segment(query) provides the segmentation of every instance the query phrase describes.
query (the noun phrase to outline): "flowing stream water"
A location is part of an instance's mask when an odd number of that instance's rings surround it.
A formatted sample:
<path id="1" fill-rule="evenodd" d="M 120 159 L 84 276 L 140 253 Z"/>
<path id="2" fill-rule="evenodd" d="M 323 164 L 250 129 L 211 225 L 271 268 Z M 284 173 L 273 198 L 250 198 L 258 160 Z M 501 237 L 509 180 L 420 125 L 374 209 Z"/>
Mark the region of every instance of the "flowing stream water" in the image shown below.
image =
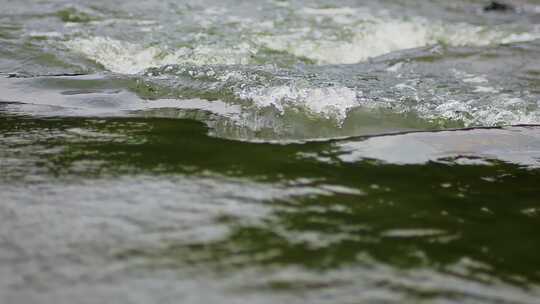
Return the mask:
<path id="1" fill-rule="evenodd" d="M 492 303 L 539 303 L 540 293 L 540 0 L 507 1 L 511 6 L 501 11 L 484 9 L 489 1 L 365 0 L 182 1 L 169 0 L 0 0 L 0 299 L 0 303 Z"/>

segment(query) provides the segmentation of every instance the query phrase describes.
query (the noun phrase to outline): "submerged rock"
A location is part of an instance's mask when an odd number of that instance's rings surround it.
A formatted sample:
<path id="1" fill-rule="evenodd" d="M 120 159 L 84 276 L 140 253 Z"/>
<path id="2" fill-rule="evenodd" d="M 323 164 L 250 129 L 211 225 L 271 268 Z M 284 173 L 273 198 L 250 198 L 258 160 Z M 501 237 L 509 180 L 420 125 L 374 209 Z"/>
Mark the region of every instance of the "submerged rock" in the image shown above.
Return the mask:
<path id="1" fill-rule="evenodd" d="M 484 6 L 483 10 L 486 12 L 491 12 L 493 11 L 498 12 L 502 12 L 513 11 L 514 9 L 515 8 L 511 5 L 501 2 L 495 1 L 491 1 L 489 5 Z"/>

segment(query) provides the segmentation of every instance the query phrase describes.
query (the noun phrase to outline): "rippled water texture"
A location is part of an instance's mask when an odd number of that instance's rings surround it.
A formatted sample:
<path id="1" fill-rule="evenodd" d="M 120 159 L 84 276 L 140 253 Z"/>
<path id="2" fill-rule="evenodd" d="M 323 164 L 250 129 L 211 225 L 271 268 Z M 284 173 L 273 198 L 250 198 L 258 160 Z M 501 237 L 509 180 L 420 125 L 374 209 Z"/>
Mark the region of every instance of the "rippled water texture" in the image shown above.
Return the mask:
<path id="1" fill-rule="evenodd" d="M 0 303 L 466 303 L 537 303 L 540 296 L 540 15 L 540 1 L 514 0 L 506 11 L 485 11 L 488 1 L 353 1 L 285 0 L 263 1 L 164 1 L 0 0 L 0 277 Z"/>

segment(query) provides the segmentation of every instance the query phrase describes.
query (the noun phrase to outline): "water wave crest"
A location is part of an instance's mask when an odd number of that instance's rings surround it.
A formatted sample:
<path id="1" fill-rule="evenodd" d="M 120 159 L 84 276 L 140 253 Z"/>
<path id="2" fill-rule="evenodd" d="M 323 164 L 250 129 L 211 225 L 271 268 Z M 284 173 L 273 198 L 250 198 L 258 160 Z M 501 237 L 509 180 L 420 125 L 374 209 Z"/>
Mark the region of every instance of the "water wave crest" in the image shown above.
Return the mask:
<path id="1" fill-rule="evenodd" d="M 258 22 L 248 18 L 233 18 L 238 31 L 231 39 L 231 33 L 226 32 L 215 34 L 199 33 L 191 37 L 190 47 L 151 42 L 141 45 L 107 37 L 95 36 L 74 39 L 66 43 L 69 48 L 101 64 L 107 69 L 114 72 L 128 74 L 138 73 L 150 67 L 157 67 L 169 64 L 215 65 L 240 65 L 264 63 L 273 63 L 278 61 L 275 56 L 268 56 L 268 50 L 280 52 L 283 58 L 288 54 L 318 64 L 349 64 L 358 63 L 374 57 L 397 51 L 439 44 L 450 46 L 482 46 L 529 41 L 540 38 L 540 28 L 525 29 L 515 25 L 482 26 L 463 23 L 451 24 L 419 17 L 400 17 L 390 16 L 386 13 L 375 13 L 359 8 L 341 8 L 339 9 L 305 9 L 292 13 L 287 22 L 281 19 Z M 219 32 L 219 27 L 228 28 L 229 26 L 213 24 Z M 212 35 L 217 35 L 221 38 L 216 41 Z M 213 19 L 205 19 L 207 23 Z"/>

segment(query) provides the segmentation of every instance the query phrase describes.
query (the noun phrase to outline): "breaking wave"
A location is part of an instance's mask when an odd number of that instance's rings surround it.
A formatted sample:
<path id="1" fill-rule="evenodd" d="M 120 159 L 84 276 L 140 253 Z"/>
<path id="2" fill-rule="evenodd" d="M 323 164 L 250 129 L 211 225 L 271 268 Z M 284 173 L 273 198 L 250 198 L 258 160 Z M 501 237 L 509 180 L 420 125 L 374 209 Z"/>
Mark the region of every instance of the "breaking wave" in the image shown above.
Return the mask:
<path id="1" fill-rule="evenodd" d="M 296 10 L 290 9 L 285 17 L 272 20 L 259 20 L 222 15 L 223 20 L 234 23 L 236 32 L 217 21 L 214 15 L 199 16 L 202 32 L 186 36 L 185 41 L 164 39 L 155 41 L 141 40 L 123 40 L 111 36 L 83 35 L 65 42 L 67 49 L 99 64 L 109 71 L 136 79 L 140 84 L 135 90 L 142 98 L 187 100 L 192 99 L 216 100 L 239 107 L 239 113 L 220 121 L 220 128 L 235 126 L 257 132 L 270 128 L 279 137 L 301 132 L 294 137 L 310 137 L 318 132 L 307 132 L 311 124 L 297 121 L 316 119 L 329 121 L 339 131 L 319 134 L 337 135 L 358 135 L 358 126 L 366 126 L 362 120 L 371 121 L 371 126 L 388 124 L 384 120 L 390 115 L 396 114 L 406 118 L 392 117 L 391 129 L 436 128 L 470 126 L 490 126 L 540 122 L 540 100 L 534 92 L 505 89 L 510 85 L 499 79 L 494 81 L 481 75 L 456 75 L 447 65 L 432 62 L 428 72 L 436 77 L 425 77 L 425 71 L 414 71 L 422 65 L 398 56 L 378 57 L 390 53 L 412 49 L 416 52 L 451 53 L 454 48 L 491 46 L 498 48 L 507 44 L 532 41 L 540 38 L 539 26 L 522 27 L 516 22 L 489 26 L 464 23 L 452 23 L 419 17 L 396 17 L 386 12 L 374 12 L 367 9 L 343 7 L 339 8 L 307 8 Z M 374 81 L 365 81 L 373 76 Z"/>
<path id="2" fill-rule="evenodd" d="M 261 63 L 256 57 L 268 49 L 307 59 L 317 64 L 349 64 L 358 63 L 374 57 L 397 51 L 439 44 L 451 46 L 482 46 L 529 41 L 540 38 L 540 28 L 525 30 L 515 26 L 497 26 L 489 27 L 463 23 L 449 24 L 420 17 L 401 18 L 390 16 L 386 13 L 375 14 L 364 9 L 343 8 L 337 9 L 311 9 L 299 10 L 289 23 L 277 21 L 257 22 L 247 19 L 239 26 L 238 39 L 219 43 L 197 38 L 190 47 L 183 46 L 176 48 L 166 45 L 140 45 L 107 37 L 77 38 L 67 42 L 68 48 L 99 63 L 112 72 L 127 74 L 139 73 L 147 68 L 173 64 L 212 65 L 241 65 Z M 274 63 L 270 60 L 262 63 Z"/>

